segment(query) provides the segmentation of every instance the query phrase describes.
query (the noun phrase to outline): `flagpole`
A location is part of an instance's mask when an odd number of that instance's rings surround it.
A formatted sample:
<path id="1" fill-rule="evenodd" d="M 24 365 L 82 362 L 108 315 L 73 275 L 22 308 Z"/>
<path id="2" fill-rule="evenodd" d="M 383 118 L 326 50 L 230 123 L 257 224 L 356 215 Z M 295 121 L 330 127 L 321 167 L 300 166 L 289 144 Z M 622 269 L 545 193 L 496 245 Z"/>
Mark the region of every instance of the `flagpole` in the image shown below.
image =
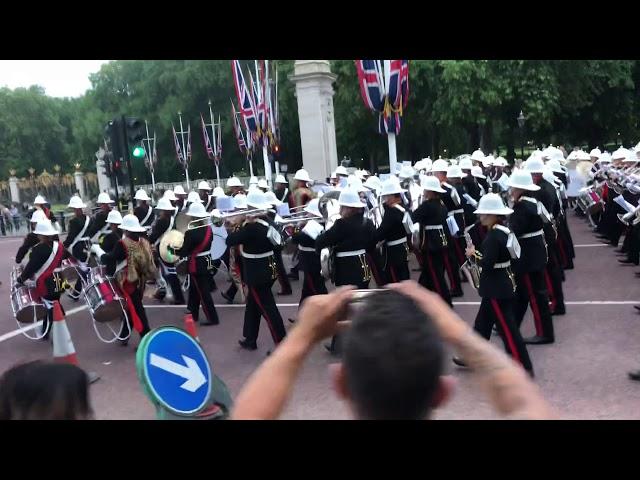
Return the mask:
<path id="1" fill-rule="evenodd" d="M 397 157 L 396 144 L 396 137 L 395 133 L 390 132 L 388 135 L 389 164 L 390 168 L 390 174 L 395 174 L 396 172 Z M 383 60 L 384 66 L 385 90 L 385 95 L 388 96 L 388 93 L 391 73 L 390 60 Z"/>
<path id="2" fill-rule="evenodd" d="M 152 148 L 153 155 L 153 159 L 151 163 L 151 167 L 152 189 L 155 194 L 155 186 L 154 165 L 155 160 L 156 162 L 155 152 L 156 138 L 156 134 L 154 130 L 153 149 Z"/>
<path id="3" fill-rule="evenodd" d="M 188 169 L 188 163 L 186 147 L 183 128 L 182 117 L 181 112 L 178 112 L 179 118 L 180 128 L 180 132 L 182 140 L 182 146 L 184 162 L 185 175 L 186 175 L 187 190 L 191 190 Z"/>
<path id="4" fill-rule="evenodd" d="M 270 162 L 268 156 L 268 150 L 263 139 L 262 153 L 263 151 L 263 161 L 265 174 L 265 178 L 269 187 L 273 186 L 272 185 L 272 175 Z M 254 59 L 254 64 L 256 75 L 256 81 L 260 82 L 258 67 L 258 61 Z M 258 99 L 258 105 L 262 99 L 262 92 L 258 85 L 257 91 Z M 259 120 L 259 111 L 256 120 L 258 124 L 259 128 L 261 128 Z"/>
<path id="5" fill-rule="evenodd" d="M 217 185 L 221 188 L 219 169 L 217 158 L 218 153 L 217 150 L 217 142 L 215 128 L 215 124 L 212 112 L 211 102 L 209 99 L 208 105 L 209 105 L 211 125 L 213 137 L 213 143 L 212 147 L 214 151 L 214 162 L 216 171 Z M 206 123 L 205 128 L 206 130 Z"/>
<path id="6" fill-rule="evenodd" d="M 147 146 L 149 150 L 147 153 L 147 155 L 149 159 L 149 168 L 151 176 L 152 182 L 152 192 L 156 193 L 155 192 L 154 166 L 153 163 L 152 151 L 151 146 L 149 132 L 148 127 L 148 123 L 145 119 L 145 122 Z M 155 142 L 154 140 L 154 144 L 155 146 Z"/>

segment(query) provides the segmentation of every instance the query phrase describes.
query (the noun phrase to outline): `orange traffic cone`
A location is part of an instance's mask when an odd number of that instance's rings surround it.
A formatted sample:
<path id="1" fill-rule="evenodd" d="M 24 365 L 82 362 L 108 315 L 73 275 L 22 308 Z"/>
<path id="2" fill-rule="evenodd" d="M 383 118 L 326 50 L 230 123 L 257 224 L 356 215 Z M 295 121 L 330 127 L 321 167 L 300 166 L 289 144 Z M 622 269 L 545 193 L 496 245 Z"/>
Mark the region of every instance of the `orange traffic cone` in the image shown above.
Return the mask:
<path id="1" fill-rule="evenodd" d="M 199 342 L 200 341 L 197 332 L 196 326 L 191 313 L 184 315 L 184 318 L 185 330 L 194 338 Z"/>
<path id="2" fill-rule="evenodd" d="M 53 324 L 51 324 L 53 341 L 53 352 L 54 360 L 60 362 L 64 362 L 78 365 L 78 361 L 74 346 L 71 338 L 61 306 L 59 301 L 55 301 L 53 311 Z"/>
<path id="3" fill-rule="evenodd" d="M 59 301 L 55 301 L 53 311 L 53 324 L 51 325 L 53 342 L 53 353 L 54 361 L 69 363 L 78 366 L 79 363 L 67 324 Z M 101 377 L 95 372 L 87 372 L 90 384 L 96 381 Z"/>

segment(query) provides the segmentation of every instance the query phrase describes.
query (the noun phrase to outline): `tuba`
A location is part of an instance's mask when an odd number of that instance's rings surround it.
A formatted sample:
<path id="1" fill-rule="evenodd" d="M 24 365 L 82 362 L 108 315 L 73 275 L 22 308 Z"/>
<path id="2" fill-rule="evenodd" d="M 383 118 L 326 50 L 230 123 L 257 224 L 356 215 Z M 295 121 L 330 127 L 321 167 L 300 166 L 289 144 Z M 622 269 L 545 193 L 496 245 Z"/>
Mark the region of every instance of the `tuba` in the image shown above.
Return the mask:
<path id="1" fill-rule="evenodd" d="M 477 260 L 482 257 L 480 253 L 476 252 L 475 256 L 467 259 L 460 268 L 460 270 L 465 276 L 477 291 L 480 285 L 480 276 L 482 270 L 479 264 L 478 266 Z M 473 245 L 470 235 L 467 233 L 464 234 L 467 248 L 472 247 Z"/>

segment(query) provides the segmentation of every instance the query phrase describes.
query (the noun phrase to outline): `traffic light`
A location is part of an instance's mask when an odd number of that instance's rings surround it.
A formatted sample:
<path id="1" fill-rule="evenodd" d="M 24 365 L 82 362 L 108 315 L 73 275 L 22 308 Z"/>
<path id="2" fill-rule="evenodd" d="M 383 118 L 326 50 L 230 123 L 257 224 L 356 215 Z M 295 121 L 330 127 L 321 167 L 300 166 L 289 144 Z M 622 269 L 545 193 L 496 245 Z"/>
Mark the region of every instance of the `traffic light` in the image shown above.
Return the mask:
<path id="1" fill-rule="evenodd" d="M 109 121 L 105 128 L 105 133 L 110 140 L 110 148 L 112 155 L 114 159 L 118 159 L 123 157 L 123 153 L 121 147 L 122 143 L 121 138 L 121 128 L 122 130 L 121 121 L 118 117 L 114 119 Z"/>
<path id="2" fill-rule="evenodd" d="M 145 150 L 141 146 L 137 146 L 133 149 L 132 153 L 133 157 L 137 159 L 141 159 L 145 157 Z"/>

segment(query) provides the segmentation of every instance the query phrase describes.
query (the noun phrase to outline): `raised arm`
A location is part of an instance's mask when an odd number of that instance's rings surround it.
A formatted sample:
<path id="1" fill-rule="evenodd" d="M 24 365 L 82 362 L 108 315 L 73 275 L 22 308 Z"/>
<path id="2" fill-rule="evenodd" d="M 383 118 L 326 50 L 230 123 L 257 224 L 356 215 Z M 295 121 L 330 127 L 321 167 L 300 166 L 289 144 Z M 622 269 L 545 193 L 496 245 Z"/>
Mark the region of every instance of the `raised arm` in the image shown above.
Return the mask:
<path id="1" fill-rule="evenodd" d="M 437 295 L 421 287 L 415 281 L 406 281 L 399 284 L 390 285 L 391 288 L 412 298 L 416 303 L 436 324 L 444 340 L 454 347 L 463 357 L 488 394 L 491 402 L 498 412 L 506 416 L 522 419 L 554 419 L 558 416 L 542 396 L 540 390 L 530 379 L 525 371 L 505 354 L 477 334 Z"/>

